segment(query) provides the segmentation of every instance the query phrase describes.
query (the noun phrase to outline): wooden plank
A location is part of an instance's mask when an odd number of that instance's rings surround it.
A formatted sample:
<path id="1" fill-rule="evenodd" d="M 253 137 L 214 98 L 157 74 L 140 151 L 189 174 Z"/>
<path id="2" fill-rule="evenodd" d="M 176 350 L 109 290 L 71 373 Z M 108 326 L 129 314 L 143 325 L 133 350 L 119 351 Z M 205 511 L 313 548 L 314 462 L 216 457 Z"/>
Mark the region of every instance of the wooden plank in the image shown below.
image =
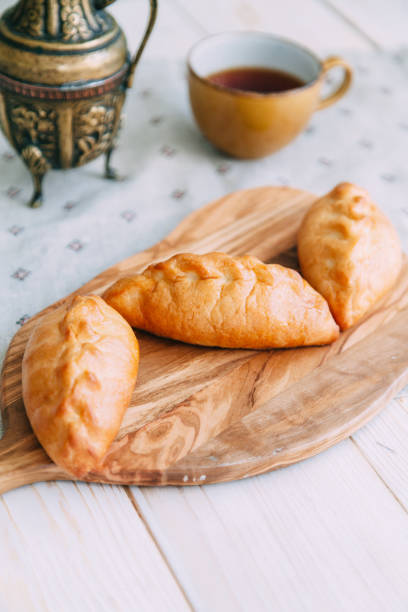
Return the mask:
<path id="1" fill-rule="evenodd" d="M 57 483 L 26 487 L 0 497 L 0 611 L 18 610 L 105 611 L 138 609 L 150 612 L 154 610 L 189 610 L 189 605 L 160 552 L 123 488 L 80 484 Z"/>
<path id="2" fill-rule="evenodd" d="M 278 35 L 288 37 L 308 46 L 318 52 L 338 52 L 344 49 L 370 49 L 371 45 L 351 26 L 335 14 L 332 9 L 316 0 L 309 0 L 306 5 L 296 0 L 285 0 L 284 4 L 271 3 L 270 0 L 230 0 L 202 2 L 201 0 L 175 0 L 190 16 L 191 22 L 197 24 L 212 33 L 220 31 L 250 29 L 268 31 Z"/>
<path id="3" fill-rule="evenodd" d="M 392 492 L 401 505 L 408 511 L 408 447 L 407 443 L 408 435 L 408 402 L 406 398 L 401 397 L 389 403 L 386 409 L 365 427 L 353 435 L 353 440 L 364 456 L 383 482 Z"/>
<path id="4" fill-rule="evenodd" d="M 339 17 L 343 16 L 350 25 L 370 39 L 377 45 L 385 49 L 395 50 L 407 46 L 408 3 L 404 0 L 394 0 L 390 3 L 386 3 L 382 0 L 323 0 L 324 3 L 336 11 Z"/>
<path id="5" fill-rule="evenodd" d="M 133 495 L 196 610 L 284 610 L 288 612 L 327 610 L 331 612 L 350 610 L 354 612 L 406 611 L 408 599 L 408 583 L 406 579 L 406 560 L 408 553 L 408 515 L 384 486 L 355 446 L 347 440 L 319 456 L 291 467 L 241 482 L 189 488 L 132 488 Z"/>

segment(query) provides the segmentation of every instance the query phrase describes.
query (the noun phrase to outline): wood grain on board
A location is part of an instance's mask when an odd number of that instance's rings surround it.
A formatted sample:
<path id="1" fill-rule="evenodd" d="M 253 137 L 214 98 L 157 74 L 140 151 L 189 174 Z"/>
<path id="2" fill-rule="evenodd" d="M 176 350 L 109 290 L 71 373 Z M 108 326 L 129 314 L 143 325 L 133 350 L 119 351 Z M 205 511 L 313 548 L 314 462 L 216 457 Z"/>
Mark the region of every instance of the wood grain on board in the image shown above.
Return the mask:
<path id="1" fill-rule="evenodd" d="M 408 265 L 405 259 L 403 269 L 395 287 L 358 326 L 347 331 L 332 346 L 270 351 L 228 350 L 192 346 L 136 332 L 140 341 L 141 359 L 139 379 L 120 431 L 98 472 L 87 475 L 87 480 L 127 484 L 194 484 L 242 478 L 295 462 L 317 453 L 348 436 L 380 410 L 408 379 L 408 358 L 405 349 L 408 338 Z M 100 293 L 121 275 L 142 270 L 148 264 L 182 251 L 206 252 L 216 250 L 234 254 L 250 253 L 265 261 L 277 261 L 296 267 L 296 234 L 302 217 L 315 198 L 312 194 L 284 187 L 264 187 L 233 193 L 212 203 L 190 215 L 165 239 L 153 247 L 116 265 L 89 282 L 76 293 Z M 21 396 L 21 361 L 27 339 L 33 327 L 47 309 L 25 324 L 11 342 L 4 364 L 2 382 L 2 407 L 6 433 L 0 444 L 0 492 L 31 482 L 71 478 L 50 461 L 37 442 L 26 419 Z"/>

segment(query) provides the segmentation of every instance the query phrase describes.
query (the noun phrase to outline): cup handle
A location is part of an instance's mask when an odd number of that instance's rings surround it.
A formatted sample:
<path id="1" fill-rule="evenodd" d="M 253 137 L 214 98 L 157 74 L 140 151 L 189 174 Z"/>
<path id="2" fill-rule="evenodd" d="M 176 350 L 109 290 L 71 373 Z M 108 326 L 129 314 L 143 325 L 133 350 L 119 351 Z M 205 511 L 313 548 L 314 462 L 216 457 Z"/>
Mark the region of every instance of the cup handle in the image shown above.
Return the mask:
<path id="1" fill-rule="evenodd" d="M 335 67 L 341 66 L 344 70 L 344 76 L 343 80 L 337 89 L 326 97 L 321 99 L 318 104 L 317 110 L 320 110 L 329 106 L 338 101 L 347 91 L 351 85 L 352 77 L 352 68 L 346 61 L 341 58 L 336 56 L 332 56 L 323 61 L 323 73 L 322 71 L 323 78 L 327 75 L 328 71 Z"/>

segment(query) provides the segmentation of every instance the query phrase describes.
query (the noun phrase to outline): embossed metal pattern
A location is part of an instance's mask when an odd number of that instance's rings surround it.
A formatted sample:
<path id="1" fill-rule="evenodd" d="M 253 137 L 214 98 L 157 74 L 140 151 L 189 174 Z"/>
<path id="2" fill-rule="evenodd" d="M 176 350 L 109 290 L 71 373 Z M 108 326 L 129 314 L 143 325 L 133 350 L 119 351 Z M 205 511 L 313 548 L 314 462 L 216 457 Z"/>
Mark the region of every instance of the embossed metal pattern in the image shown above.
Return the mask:
<path id="1" fill-rule="evenodd" d="M 74 100 L 93 97 L 93 96 L 102 95 L 111 91 L 123 83 L 128 73 L 129 66 L 127 63 L 123 65 L 122 69 L 110 77 L 98 82 L 83 83 L 76 85 L 60 86 L 56 87 L 41 85 L 34 85 L 22 82 L 0 73 L 0 89 L 5 90 L 32 98 L 55 100 Z"/>
<path id="2" fill-rule="evenodd" d="M 58 156 L 58 144 L 57 113 L 56 109 L 49 105 L 27 104 L 20 98 L 10 96 L 6 102 L 7 113 L 16 148 L 21 153 L 28 145 L 34 145 L 53 165 Z"/>
<path id="3" fill-rule="evenodd" d="M 31 38 L 44 39 L 49 40 L 51 38 L 63 43 L 80 42 L 87 41 L 100 36 L 111 29 L 113 20 L 109 15 L 101 11 L 96 12 L 91 8 L 89 0 L 62 0 L 57 4 L 52 0 L 21 0 L 8 13 L 5 20 L 10 30 Z"/>
<path id="4" fill-rule="evenodd" d="M 44 0 L 32 0 L 28 2 L 22 2 L 16 7 L 15 11 L 10 13 L 10 21 L 13 25 L 16 31 L 34 37 L 41 37 L 45 32 L 44 24 L 45 20 L 45 5 Z"/>
<path id="5" fill-rule="evenodd" d="M 7 126 L 12 136 L 13 144 L 33 175 L 41 169 L 43 175 L 50 168 L 73 167 L 82 165 L 113 148 L 120 121 L 120 115 L 125 96 L 123 88 L 119 88 L 115 91 L 89 100 L 80 100 L 63 107 L 55 101 L 46 100 L 29 102 L 23 96 L 7 94 L 5 104 Z M 67 109 L 72 117 L 72 127 L 63 136 L 60 118 Z M 3 122 L 0 127 L 6 132 Z"/>
<path id="6" fill-rule="evenodd" d="M 116 133 L 120 117 L 120 112 L 122 104 L 124 100 L 124 93 L 116 92 L 106 96 L 98 101 L 83 102 L 77 105 L 74 116 L 73 129 L 74 150 L 73 163 L 79 166 L 84 164 L 94 159 L 103 153 L 107 153 L 113 143 Z"/>

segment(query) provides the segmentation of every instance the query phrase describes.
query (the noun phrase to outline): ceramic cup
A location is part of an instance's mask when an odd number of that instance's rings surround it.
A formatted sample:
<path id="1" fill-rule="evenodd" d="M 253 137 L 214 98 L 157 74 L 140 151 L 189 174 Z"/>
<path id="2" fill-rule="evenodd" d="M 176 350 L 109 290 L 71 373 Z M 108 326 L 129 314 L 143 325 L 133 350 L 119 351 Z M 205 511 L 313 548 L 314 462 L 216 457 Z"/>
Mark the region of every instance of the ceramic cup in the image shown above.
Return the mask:
<path id="1" fill-rule="evenodd" d="M 222 33 L 206 37 L 194 46 L 188 55 L 188 70 L 190 102 L 198 126 L 211 143 L 223 151 L 238 158 L 258 158 L 270 154 L 286 145 L 302 131 L 313 113 L 338 101 L 349 88 L 352 77 L 352 69 L 342 58 L 332 56 L 322 62 L 312 52 L 293 42 L 267 33 L 242 31 Z M 237 67 L 258 67 L 279 70 L 296 76 L 305 84 L 287 91 L 268 93 L 258 93 L 229 88 L 210 82 L 207 77 L 213 73 Z M 328 70 L 339 66 L 344 69 L 343 80 L 334 92 L 323 98 L 320 93 Z"/>

